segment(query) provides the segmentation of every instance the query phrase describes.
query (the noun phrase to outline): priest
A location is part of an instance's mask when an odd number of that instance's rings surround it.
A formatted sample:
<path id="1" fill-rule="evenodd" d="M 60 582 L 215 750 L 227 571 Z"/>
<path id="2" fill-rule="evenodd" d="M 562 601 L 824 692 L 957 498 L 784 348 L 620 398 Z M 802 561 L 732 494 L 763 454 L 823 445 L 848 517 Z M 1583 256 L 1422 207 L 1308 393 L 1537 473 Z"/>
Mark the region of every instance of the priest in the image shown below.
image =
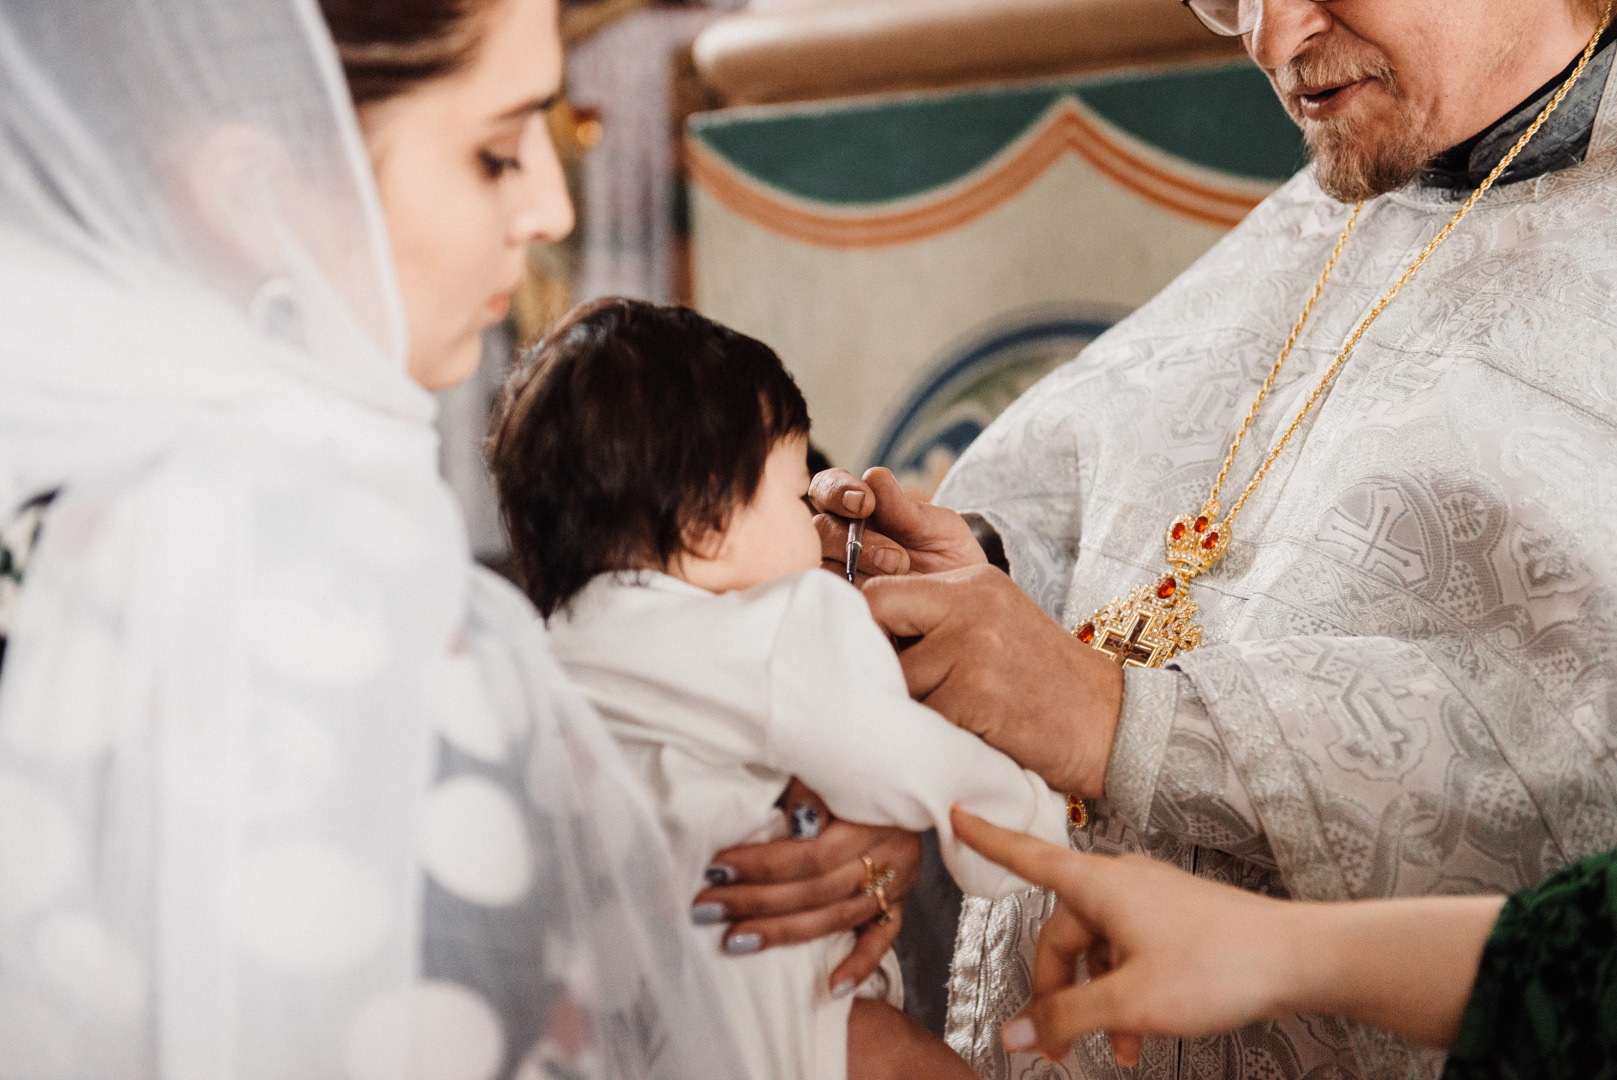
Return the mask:
<path id="1" fill-rule="evenodd" d="M 1091 851 L 1143 850 L 1209 877 L 1280 895 L 1318 900 L 1522 889 L 1574 858 L 1617 844 L 1617 94 L 1606 93 L 1616 47 L 1604 4 L 1581 0 L 1186 0 L 1215 32 L 1239 35 L 1306 136 L 1313 162 L 1161 294 L 1027 393 L 970 447 L 929 507 L 910 503 L 886 475 L 821 474 L 812 497 L 828 514 L 870 518 L 861 564 L 872 611 L 898 640 L 913 694 L 1072 793 L 1073 845 Z M 1117 1075 L 1104 1039 L 1082 1042 L 1057 1066 L 1003 1051 L 997 1028 L 1026 1001 L 1032 945 L 1049 901 L 1035 893 L 965 907 L 952 974 L 950 1041 L 985 1077 L 1075 1080 Z M 1431 1071 L 1432 1053 L 1332 1018 L 1297 1016 L 1210 1040 L 1146 1043 L 1140 1074 L 1155 1077 L 1395 1077 Z M 828 557 L 840 561 L 845 532 L 830 515 L 820 519 Z"/>

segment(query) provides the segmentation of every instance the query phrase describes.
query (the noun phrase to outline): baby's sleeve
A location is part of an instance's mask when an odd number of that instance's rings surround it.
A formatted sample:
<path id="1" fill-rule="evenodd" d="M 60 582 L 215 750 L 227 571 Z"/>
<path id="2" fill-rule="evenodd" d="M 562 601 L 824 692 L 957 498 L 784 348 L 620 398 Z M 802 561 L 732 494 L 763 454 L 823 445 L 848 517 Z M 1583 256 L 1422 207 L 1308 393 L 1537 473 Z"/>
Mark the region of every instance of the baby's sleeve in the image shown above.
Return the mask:
<path id="1" fill-rule="evenodd" d="M 995 824 L 1066 846 L 1066 798 L 1051 791 L 1039 776 L 909 697 L 897 656 L 856 589 L 827 572 L 815 571 L 803 576 L 788 605 L 770 660 L 770 766 L 798 777 L 821 795 L 837 817 L 873 825 L 895 825 L 916 831 L 937 828 L 945 864 L 965 893 L 998 896 L 1030 887 L 1021 879 L 978 855 L 955 838 L 948 815 L 955 803 Z"/>

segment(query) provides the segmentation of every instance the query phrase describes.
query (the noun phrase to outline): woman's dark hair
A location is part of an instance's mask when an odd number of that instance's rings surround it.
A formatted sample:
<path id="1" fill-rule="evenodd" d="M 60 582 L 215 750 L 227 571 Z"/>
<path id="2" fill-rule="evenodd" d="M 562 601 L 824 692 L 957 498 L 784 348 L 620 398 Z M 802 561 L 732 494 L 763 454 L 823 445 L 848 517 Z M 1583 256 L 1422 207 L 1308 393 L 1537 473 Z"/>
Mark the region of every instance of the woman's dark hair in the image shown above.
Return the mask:
<path id="1" fill-rule="evenodd" d="M 471 60 L 481 39 L 481 15 L 489 6 L 489 0 L 320 0 L 320 7 L 335 42 L 355 107 L 377 103 L 407 92 L 418 85 L 456 71 Z"/>
<path id="2" fill-rule="evenodd" d="M 565 604 L 598 572 L 667 567 L 673 558 L 727 526 L 732 512 L 754 498 L 768 456 L 780 439 L 808 433 L 810 422 L 805 399 L 775 353 L 764 344 L 684 308 L 611 297 L 575 307 L 518 365 L 496 402 L 488 453 L 520 583 L 546 618 Z"/>

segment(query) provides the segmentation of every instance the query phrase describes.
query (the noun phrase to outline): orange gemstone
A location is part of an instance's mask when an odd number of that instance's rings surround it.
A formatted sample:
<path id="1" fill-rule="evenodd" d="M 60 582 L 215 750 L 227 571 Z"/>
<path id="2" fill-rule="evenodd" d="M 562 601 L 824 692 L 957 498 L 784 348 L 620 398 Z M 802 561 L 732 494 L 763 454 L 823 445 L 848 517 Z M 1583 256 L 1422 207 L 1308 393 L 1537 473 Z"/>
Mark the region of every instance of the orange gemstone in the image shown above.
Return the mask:
<path id="1" fill-rule="evenodd" d="M 1171 538 L 1175 541 L 1182 539 L 1186 531 L 1185 526 L 1183 522 L 1175 522 L 1171 530 Z"/>
<path id="2" fill-rule="evenodd" d="M 1207 550 L 1211 550 L 1217 545 L 1220 535 L 1217 531 L 1213 531 L 1206 536 L 1202 543 L 1202 547 Z"/>
<path id="3" fill-rule="evenodd" d="M 1197 518 L 1194 525 L 1196 532 L 1201 533 L 1205 531 L 1209 525 L 1209 519 L 1204 515 Z"/>
<path id="4" fill-rule="evenodd" d="M 1174 577 L 1168 576 L 1157 586 L 1156 595 L 1162 599 L 1166 599 L 1172 596 L 1176 590 L 1177 583 Z"/>
<path id="5" fill-rule="evenodd" d="M 1084 828 L 1089 823 L 1089 815 L 1086 804 L 1080 799 L 1075 796 L 1069 796 L 1068 803 L 1068 824 L 1074 828 Z"/>
<path id="6" fill-rule="evenodd" d="M 1086 623 L 1078 630 L 1076 635 L 1079 640 L 1086 644 L 1090 644 L 1093 640 L 1096 633 L 1096 629 L 1093 623 Z"/>

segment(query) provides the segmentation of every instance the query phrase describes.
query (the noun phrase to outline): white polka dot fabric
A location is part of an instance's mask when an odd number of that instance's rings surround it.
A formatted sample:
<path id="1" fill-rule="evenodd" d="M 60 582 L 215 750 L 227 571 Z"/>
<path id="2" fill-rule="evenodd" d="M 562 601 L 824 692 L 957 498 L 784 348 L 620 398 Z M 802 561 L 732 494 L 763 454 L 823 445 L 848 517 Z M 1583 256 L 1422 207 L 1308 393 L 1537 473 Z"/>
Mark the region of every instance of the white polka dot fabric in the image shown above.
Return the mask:
<path id="1" fill-rule="evenodd" d="M 431 397 L 407 379 L 403 317 L 366 155 L 334 52 L 313 0 L 77 0 L 72 4 L 0 4 L 0 551 L 27 551 L 0 569 L 0 1080 L 741 1080 L 742 1070 L 694 945 L 657 823 L 598 719 L 555 666 L 534 611 L 511 587 L 473 568 L 455 501 L 438 477 Z M 21 521 L 29 496 L 55 491 L 48 510 Z"/>

